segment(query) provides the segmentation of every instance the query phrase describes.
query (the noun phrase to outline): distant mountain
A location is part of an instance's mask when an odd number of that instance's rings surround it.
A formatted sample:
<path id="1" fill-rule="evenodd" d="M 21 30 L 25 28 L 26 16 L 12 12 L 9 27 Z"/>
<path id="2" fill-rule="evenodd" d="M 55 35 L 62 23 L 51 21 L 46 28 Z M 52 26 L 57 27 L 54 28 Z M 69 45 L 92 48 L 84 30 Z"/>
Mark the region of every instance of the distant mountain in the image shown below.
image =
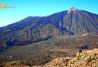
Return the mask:
<path id="1" fill-rule="evenodd" d="M 3 27 L 0 28 L 0 41 L 1 45 L 8 44 L 9 44 L 9 42 L 13 43 L 14 41 L 17 42 L 13 44 L 17 44 L 21 43 L 21 45 L 24 41 L 24 43 L 28 43 L 28 40 L 30 44 L 32 41 L 43 40 L 45 39 L 43 38 L 47 39 L 51 37 L 63 36 L 64 35 L 70 35 L 68 36 L 73 35 L 74 37 L 74 35 L 86 33 L 98 32 L 98 15 L 93 13 L 88 12 L 83 10 L 80 10 L 72 8 L 71 9 L 57 13 L 53 14 L 49 16 L 39 17 L 34 17 L 30 16 L 18 22 L 11 24 L 7 26 Z"/>

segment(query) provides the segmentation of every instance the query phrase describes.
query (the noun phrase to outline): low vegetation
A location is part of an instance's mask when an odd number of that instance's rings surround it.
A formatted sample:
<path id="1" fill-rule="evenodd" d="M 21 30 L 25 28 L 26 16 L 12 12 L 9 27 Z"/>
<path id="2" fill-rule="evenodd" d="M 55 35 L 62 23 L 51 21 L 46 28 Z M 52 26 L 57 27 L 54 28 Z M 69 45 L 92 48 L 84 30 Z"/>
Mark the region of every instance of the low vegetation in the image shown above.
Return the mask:
<path id="1" fill-rule="evenodd" d="M 94 67 L 98 66 L 98 49 L 93 49 L 98 47 L 98 40 L 97 36 L 88 36 L 90 37 L 86 37 L 66 38 L 60 37 L 62 38 L 49 39 L 51 40 L 43 41 L 39 42 L 26 45 L 22 46 L 13 46 L 1 52 L 0 53 L 0 65 L 1 65 L 0 67 L 48 67 L 46 66 L 51 67 L 73 67 L 74 64 L 74 67 L 84 67 L 82 66 L 77 66 L 80 65 L 85 65 L 86 67 L 90 67 L 88 66 L 92 65 L 92 67 Z M 96 66 L 93 66 L 94 65 Z"/>
<path id="2" fill-rule="evenodd" d="M 31 65 L 18 61 L 4 62 L 1 64 L 1 67 L 97 67 L 98 65 L 98 49 L 95 49 L 91 50 L 84 50 L 81 52 L 77 52 L 76 56 L 74 57 L 59 57 L 55 59 L 54 59 L 51 61 L 43 65 L 35 66 Z"/>

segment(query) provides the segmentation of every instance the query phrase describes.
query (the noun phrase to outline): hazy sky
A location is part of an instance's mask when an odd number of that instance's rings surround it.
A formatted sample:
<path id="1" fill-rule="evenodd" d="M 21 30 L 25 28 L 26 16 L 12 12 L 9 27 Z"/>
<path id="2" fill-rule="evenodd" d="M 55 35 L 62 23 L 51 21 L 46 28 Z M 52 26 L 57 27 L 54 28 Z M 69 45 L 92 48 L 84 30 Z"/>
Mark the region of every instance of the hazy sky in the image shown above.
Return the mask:
<path id="1" fill-rule="evenodd" d="M 29 16 L 45 16 L 50 15 L 54 13 L 62 11 L 67 10 L 72 7 L 78 8 L 79 9 L 86 10 L 90 12 L 92 12 L 98 14 L 98 0 L 0 0 L 0 3 L 5 3 L 9 5 L 7 6 L 13 6 L 13 8 L 0 8 L 0 27 L 3 26 L 13 23 Z"/>

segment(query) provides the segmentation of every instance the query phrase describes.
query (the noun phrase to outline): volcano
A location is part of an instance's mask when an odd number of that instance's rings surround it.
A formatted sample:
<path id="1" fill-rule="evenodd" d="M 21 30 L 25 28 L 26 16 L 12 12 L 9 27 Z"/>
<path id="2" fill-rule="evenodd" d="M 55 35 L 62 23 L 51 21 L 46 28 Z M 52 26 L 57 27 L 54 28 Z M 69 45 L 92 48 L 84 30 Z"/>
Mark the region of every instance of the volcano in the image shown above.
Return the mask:
<path id="1" fill-rule="evenodd" d="M 93 13 L 87 12 L 89 11 L 74 9 L 76 8 L 71 8 L 71 9 L 64 11 L 53 14 L 48 16 L 38 17 L 34 17 L 30 16 L 22 20 L 12 24 L 0 28 L 0 41 L 1 45 L 4 44 L 2 45 L 7 44 L 9 44 L 9 42 L 13 43 L 14 41 L 17 42 L 13 44 L 17 44 L 21 43 L 21 44 L 25 43 L 27 44 L 33 42 L 31 41 L 35 41 L 37 42 L 42 40 L 46 40 L 52 37 L 62 36 L 66 35 L 73 36 L 78 34 L 82 35 L 80 34 L 87 33 L 98 32 L 98 15 Z"/>

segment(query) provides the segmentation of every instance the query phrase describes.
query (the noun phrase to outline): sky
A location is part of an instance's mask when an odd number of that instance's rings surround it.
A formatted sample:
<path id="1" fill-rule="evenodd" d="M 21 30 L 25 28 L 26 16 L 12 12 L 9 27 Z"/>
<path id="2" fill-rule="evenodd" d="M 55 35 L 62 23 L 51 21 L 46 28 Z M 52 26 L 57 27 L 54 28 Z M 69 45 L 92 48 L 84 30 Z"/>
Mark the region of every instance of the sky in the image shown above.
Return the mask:
<path id="1" fill-rule="evenodd" d="M 23 19 L 29 16 L 47 16 L 52 14 L 55 13 L 67 10 L 72 7 L 74 7 L 81 10 L 85 10 L 90 12 L 98 14 L 98 0 L 0 0 L 0 7 L 1 6 L 2 6 L 1 4 L 7 4 L 6 8 L 0 8 L 0 27 L 5 26 L 9 24 L 14 23 Z"/>

